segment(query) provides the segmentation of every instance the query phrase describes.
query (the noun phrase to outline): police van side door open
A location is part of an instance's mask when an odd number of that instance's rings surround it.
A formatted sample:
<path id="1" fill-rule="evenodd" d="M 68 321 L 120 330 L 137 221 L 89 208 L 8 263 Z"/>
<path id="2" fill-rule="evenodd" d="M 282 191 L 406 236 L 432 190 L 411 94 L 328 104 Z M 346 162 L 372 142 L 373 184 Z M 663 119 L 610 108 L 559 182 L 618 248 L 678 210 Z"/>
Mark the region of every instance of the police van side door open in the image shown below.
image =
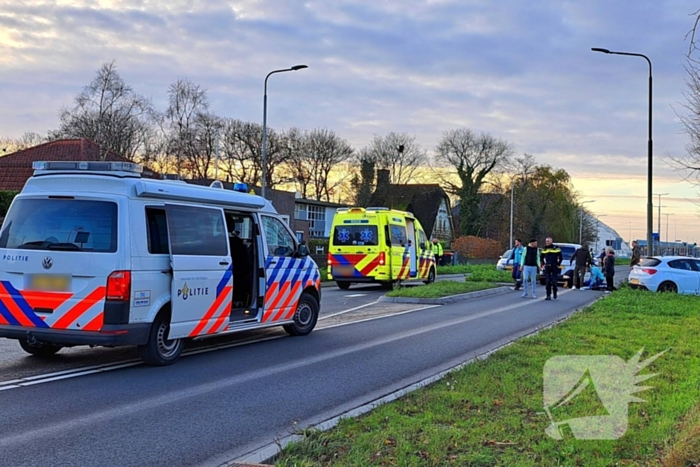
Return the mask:
<path id="1" fill-rule="evenodd" d="M 230 315 L 233 283 L 232 276 L 232 261 L 229 250 L 228 234 L 222 209 L 213 207 L 198 207 L 182 205 L 165 204 L 169 236 L 172 273 L 171 298 L 171 321 L 168 339 L 192 337 L 220 332 L 227 328 Z"/>

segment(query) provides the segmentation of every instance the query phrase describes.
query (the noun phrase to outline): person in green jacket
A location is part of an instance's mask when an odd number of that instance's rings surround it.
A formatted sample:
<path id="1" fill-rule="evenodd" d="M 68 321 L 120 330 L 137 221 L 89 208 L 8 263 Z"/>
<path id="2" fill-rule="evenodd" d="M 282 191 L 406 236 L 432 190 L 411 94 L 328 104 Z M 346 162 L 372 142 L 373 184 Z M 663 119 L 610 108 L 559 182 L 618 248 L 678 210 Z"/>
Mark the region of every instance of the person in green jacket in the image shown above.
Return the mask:
<path id="1" fill-rule="evenodd" d="M 442 261 L 443 253 L 444 253 L 442 245 L 441 245 L 436 237 L 432 238 L 433 247 L 432 245 L 432 250 L 434 254 L 436 262 L 436 265 L 442 265 Z"/>

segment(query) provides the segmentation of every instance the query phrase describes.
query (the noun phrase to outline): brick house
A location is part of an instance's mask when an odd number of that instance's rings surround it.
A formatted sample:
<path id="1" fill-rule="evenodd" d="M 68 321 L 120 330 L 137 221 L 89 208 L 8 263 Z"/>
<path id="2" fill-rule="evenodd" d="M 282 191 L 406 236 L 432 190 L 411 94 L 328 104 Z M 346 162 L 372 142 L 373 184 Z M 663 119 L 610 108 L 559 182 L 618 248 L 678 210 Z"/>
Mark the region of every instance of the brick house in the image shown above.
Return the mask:
<path id="1" fill-rule="evenodd" d="M 68 139 L 52 141 L 45 143 L 0 157 L 0 191 L 21 191 L 25 183 L 33 174 L 32 164 L 36 161 L 124 161 L 128 163 L 127 159 L 111 151 L 102 149 L 97 143 L 87 139 Z M 157 176 L 154 172 L 144 168 L 143 177 L 156 178 Z"/>

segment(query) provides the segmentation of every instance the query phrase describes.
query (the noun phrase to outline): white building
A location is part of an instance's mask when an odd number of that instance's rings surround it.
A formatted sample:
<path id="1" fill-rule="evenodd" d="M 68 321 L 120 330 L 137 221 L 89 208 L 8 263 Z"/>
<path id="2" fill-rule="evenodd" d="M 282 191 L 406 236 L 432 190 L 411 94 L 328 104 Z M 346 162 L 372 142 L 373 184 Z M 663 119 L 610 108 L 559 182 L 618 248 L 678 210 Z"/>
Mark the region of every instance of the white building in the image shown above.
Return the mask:
<path id="1" fill-rule="evenodd" d="M 599 220 L 596 220 L 597 232 L 597 241 L 589 245 L 589 246 L 596 255 L 600 253 L 603 248 L 612 247 L 615 251 L 616 257 L 629 257 L 632 253 L 632 249 L 628 242 L 624 241 L 620 235 L 615 230 Z"/>

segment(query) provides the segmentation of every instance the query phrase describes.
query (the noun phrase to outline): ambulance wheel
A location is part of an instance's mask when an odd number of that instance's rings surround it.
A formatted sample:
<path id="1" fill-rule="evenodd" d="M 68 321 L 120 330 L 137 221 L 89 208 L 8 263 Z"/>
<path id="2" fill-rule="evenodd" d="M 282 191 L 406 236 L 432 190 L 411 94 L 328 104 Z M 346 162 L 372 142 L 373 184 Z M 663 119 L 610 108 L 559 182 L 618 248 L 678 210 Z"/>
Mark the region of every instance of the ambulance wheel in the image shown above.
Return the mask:
<path id="1" fill-rule="evenodd" d="M 159 313 L 151 327 L 147 344 L 138 346 L 138 350 L 141 358 L 146 364 L 154 366 L 163 366 L 172 364 L 178 359 L 184 347 L 184 343 L 182 339 L 166 339 L 169 332 L 169 313 Z"/>
<path id="2" fill-rule="evenodd" d="M 434 282 L 435 282 L 436 276 L 435 269 L 433 268 L 431 268 L 429 272 L 428 278 L 423 282 L 426 284 L 430 284 Z"/>
<path id="3" fill-rule="evenodd" d="M 23 338 L 19 339 L 19 343 L 22 349 L 26 352 L 37 357 L 44 358 L 52 357 L 54 355 L 60 350 L 62 349 L 62 346 L 46 343 L 38 342 L 40 343 L 29 343 L 27 339 Z"/>
<path id="4" fill-rule="evenodd" d="M 384 290 L 393 290 L 394 283 L 391 281 L 387 281 L 389 282 L 382 282 L 381 285 Z"/>
<path id="5" fill-rule="evenodd" d="M 337 286 L 341 289 L 344 290 L 348 290 L 350 287 L 351 283 L 348 281 L 336 281 Z"/>
<path id="6" fill-rule="evenodd" d="M 313 329 L 317 322 L 319 314 L 319 303 L 313 296 L 307 293 L 303 293 L 300 299 L 293 317 L 293 323 L 284 326 L 284 330 L 289 334 L 293 336 L 303 336 L 309 334 Z"/>

